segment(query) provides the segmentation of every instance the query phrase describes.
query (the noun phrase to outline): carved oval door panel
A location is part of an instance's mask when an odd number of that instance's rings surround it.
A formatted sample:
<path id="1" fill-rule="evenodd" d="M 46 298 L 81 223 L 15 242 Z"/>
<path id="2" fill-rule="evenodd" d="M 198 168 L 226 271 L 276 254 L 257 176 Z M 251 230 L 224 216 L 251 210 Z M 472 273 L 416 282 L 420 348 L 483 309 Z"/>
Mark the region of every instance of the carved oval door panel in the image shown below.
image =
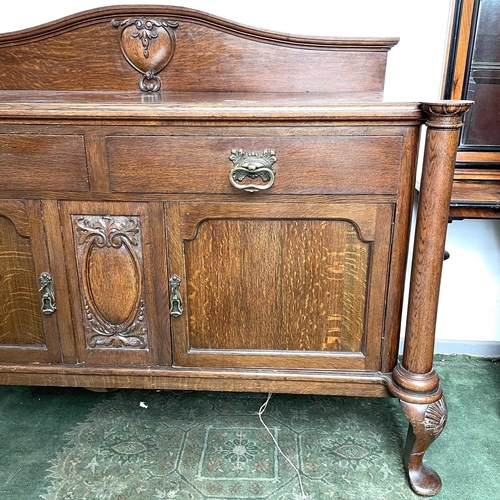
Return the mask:
<path id="1" fill-rule="evenodd" d="M 72 222 L 77 242 L 77 250 L 81 255 L 81 270 L 86 320 L 86 343 L 89 348 L 104 347 L 147 347 L 147 330 L 144 324 L 144 302 L 142 294 L 142 267 L 140 261 L 142 254 L 139 217 L 127 216 L 72 215 Z"/>
<path id="2" fill-rule="evenodd" d="M 120 363 L 155 364 L 160 362 L 155 333 L 158 329 L 152 277 L 159 278 L 165 267 L 160 265 L 158 272 L 153 271 L 150 231 L 150 217 L 148 205 L 140 204 L 110 203 L 61 203 L 65 229 L 65 238 L 70 239 L 75 257 L 73 271 L 78 278 L 72 286 L 80 298 L 75 317 L 82 317 L 75 326 L 80 326 L 80 333 L 77 339 L 78 360 L 91 363 Z"/>
<path id="3" fill-rule="evenodd" d="M 172 319 L 174 351 L 174 362 L 180 366 L 261 367 L 293 367 L 338 369 L 379 369 L 386 290 L 386 275 L 389 263 L 392 205 L 346 204 L 342 205 L 282 203 L 264 204 L 252 203 L 208 204 L 183 204 L 170 208 L 168 216 L 170 227 L 178 220 L 175 239 L 173 227 L 170 233 L 170 271 L 181 278 L 179 292 L 183 300 L 183 314 Z"/>
<path id="4" fill-rule="evenodd" d="M 37 361 L 42 362 L 55 362 L 61 359 L 59 346 L 56 301 L 49 262 L 42 219 L 40 201 L 0 200 L 0 361 L 21 362 Z M 64 285 L 60 282 L 56 282 L 55 288 L 61 292 Z"/>

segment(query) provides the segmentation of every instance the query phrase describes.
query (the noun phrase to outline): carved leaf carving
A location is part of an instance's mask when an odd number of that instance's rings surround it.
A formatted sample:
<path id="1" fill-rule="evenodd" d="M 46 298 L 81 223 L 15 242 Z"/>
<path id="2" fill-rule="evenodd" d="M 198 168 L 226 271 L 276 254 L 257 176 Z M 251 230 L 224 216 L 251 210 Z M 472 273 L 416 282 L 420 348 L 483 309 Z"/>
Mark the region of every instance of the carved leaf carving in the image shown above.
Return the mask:
<path id="1" fill-rule="evenodd" d="M 145 319 L 145 309 L 142 285 L 142 252 L 139 217 L 135 216 L 92 216 L 72 215 L 77 248 L 78 264 L 82 279 L 84 314 L 84 326 L 87 348 L 147 348 L 147 331 Z"/>
<path id="2" fill-rule="evenodd" d="M 169 63 L 175 51 L 176 40 L 175 31 L 179 23 L 156 19 L 134 19 L 130 18 L 123 21 L 112 20 L 112 25 L 120 29 L 120 44 L 123 55 L 132 67 L 144 75 L 138 84 L 141 90 L 147 92 L 155 92 L 161 89 L 161 81 L 158 75 Z"/>

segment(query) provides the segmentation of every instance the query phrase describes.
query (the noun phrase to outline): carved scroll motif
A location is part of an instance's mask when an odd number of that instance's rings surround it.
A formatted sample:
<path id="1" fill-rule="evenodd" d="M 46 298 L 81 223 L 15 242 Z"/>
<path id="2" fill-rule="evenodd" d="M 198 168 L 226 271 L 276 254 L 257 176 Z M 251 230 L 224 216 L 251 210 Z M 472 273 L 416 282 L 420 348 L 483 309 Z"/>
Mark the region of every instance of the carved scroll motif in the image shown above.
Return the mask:
<path id="1" fill-rule="evenodd" d="M 74 215 L 73 220 L 76 239 L 78 262 L 82 279 L 84 315 L 84 327 L 87 348 L 147 348 L 147 334 L 144 299 L 142 287 L 142 249 L 141 245 L 139 216 L 86 216 Z"/>
<path id="2" fill-rule="evenodd" d="M 158 92 L 161 88 L 161 81 L 158 75 L 168 64 L 172 58 L 175 51 L 176 41 L 175 30 L 178 26 L 178 22 L 154 19 L 134 19 L 130 18 L 123 21 L 112 20 L 110 24 L 120 29 L 120 44 L 123 55 L 132 67 L 143 75 L 139 82 L 140 89 L 145 92 Z"/>

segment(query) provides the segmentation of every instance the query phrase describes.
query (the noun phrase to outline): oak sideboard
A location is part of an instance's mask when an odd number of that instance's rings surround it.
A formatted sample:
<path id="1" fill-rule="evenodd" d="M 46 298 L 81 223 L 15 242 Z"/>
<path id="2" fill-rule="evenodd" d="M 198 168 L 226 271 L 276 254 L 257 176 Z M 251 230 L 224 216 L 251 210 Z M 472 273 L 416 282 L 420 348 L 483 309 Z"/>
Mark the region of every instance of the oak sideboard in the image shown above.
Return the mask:
<path id="1" fill-rule="evenodd" d="M 246 27 L 203 13 L 177 7 L 131 6 L 96 9 L 35 28 L 0 36 L 0 383 L 98 388 L 137 388 L 275 392 L 397 397 L 410 422 L 405 460 L 412 489 L 429 497 L 441 489 L 440 477 L 422 462 L 424 452 L 444 428 L 447 412 L 438 375 L 433 368 L 435 319 L 457 142 L 462 116 L 471 102 L 389 103 L 382 100 L 387 52 L 398 39 L 298 37 Z M 427 133 L 413 255 L 404 355 L 398 364 L 398 349 L 420 127 L 425 122 Z"/>

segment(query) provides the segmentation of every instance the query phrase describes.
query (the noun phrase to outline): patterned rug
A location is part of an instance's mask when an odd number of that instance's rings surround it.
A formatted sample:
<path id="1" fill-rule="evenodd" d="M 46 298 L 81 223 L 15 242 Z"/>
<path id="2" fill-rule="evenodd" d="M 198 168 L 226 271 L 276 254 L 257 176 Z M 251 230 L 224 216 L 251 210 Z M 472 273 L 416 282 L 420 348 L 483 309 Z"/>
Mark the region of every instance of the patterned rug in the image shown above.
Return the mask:
<path id="1" fill-rule="evenodd" d="M 189 393 L 157 392 L 139 394 L 133 391 L 122 391 L 93 410 L 87 419 L 68 434 L 68 443 L 53 461 L 50 470 L 51 485 L 42 497 L 46 500 L 84 500 L 174 499 L 178 500 L 267 499 L 285 500 L 302 499 L 297 477 L 293 469 L 278 452 L 267 432 L 258 420 L 257 411 L 266 397 L 260 394 Z M 409 491 L 400 458 L 406 432 L 406 422 L 395 400 L 274 395 L 263 418 L 286 455 L 300 468 L 308 500 L 335 498 L 350 499 L 364 498 L 364 492 L 370 491 L 374 498 L 403 499 L 418 498 Z"/>
<path id="2" fill-rule="evenodd" d="M 256 500 L 302 500 L 296 473 L 277 451 L 270 437 L 260 423 L 257 412 L 267 396 L 263 394 L 123 390 L 100 395 L 78 388 L 0 387 L 0 500 Z M 406 500 L 419 498 L 409 489 L 401 461 L 408 424 L 396 400 L 391 399 L 274 395 L 263 417 L 284 451 L 298 467 L 309 500 Z M 464 356 L 438 356 L 435 364 L 441 376 L 449 408 L 449 421 L 443 433 L 426 454 L 427 461 L 441 474 L 444 486 L 436 500 L 483 500 L 500 498 L 500 449 L 498 435 L 500 427 L 500 363 Z"/>

